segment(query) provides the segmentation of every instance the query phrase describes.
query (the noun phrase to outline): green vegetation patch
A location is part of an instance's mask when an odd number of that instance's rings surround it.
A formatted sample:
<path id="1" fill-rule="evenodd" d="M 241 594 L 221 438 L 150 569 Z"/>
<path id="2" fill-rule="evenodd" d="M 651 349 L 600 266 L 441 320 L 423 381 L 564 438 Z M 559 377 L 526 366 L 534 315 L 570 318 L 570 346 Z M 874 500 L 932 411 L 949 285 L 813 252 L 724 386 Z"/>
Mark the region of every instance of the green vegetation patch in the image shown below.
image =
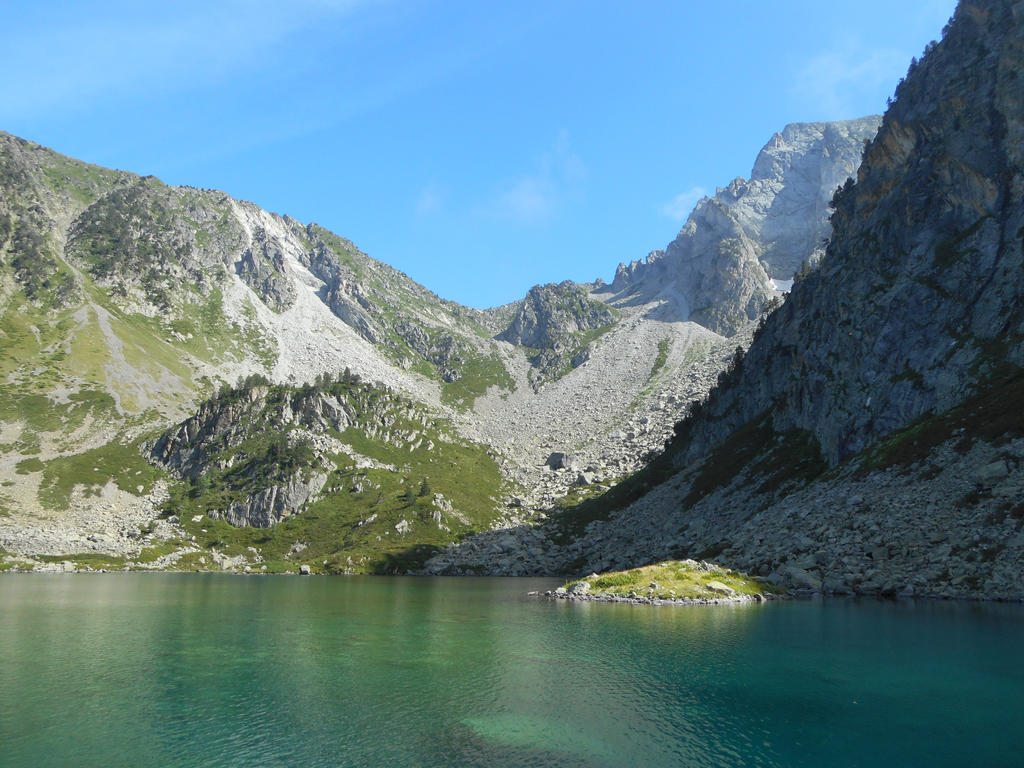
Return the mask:
<path id="1" fill-rule="evenodd" d="M 46 555 L 32 555 L 33 559 L 41 562 L 56 563 L 67 561 L 73 563 L 76 569 L 83 570 L 89 569 L 94 570 L 106 569 L 111 570 L 118 570 L 123 569 L 126 561 L 124 557 L 100 553 L 78 553 L 76 554 Z"/>
<path id="2" fill-rule="evenodd" d="M 31 457 L 18 462 L 15 468 L 16 473 L 23 475 L 43 471 L 45 468 L 45 463 L 36 457 Z"/>
<path id="3" fill-rule="evenodd" d="M 515 391 L 515 383 L 498 354 L 494 353 L 488 356 L 473 352 L 462 352 L 463 363 L 457 367 L 461 377 L 453 382 L 442 382 L 442 401 L 449 405 L 465 409 L 471 409 L 476 398 L 484 394 L 492 386 L 496 386 L 503 390 Z"/>
<path id="4" fill-rule="evenodd" d="M 52 189 L 65 194 L 80 205 L 85 206 L 95 201 L 104 190 L 110 187 L 126 174 L 85 163 L 53 153 L 48 158 L 48 164 L 42 169 L 44 182 Z"/>
<path id="5" fill-rule="evenodd" d="M 661 339 L 658 343 L 658 350 L 657 355 L 653 364 L 651 372 L 648 378 L 653 379 L 666 366 L 670 345 L 669 339 Z"/>
<path id="6" fill-rule="evenodd" d="M 0 573 L 12 571 L 26 571 L 34 569 L 34 563 L 26 563 L 7 559 L 2 552 L 0 554 Z"/>
<path id="7" fill-rule="evenodd" d="M 54 369 L 64 360 L 65 352 L 61 343 L 68 338 L 74 326 L 74 322 L 69 311 L 49 311 L 38 308 L 29 302 L 23 292 L 17 291 L 7 297 L 7 303 L 0 315 L 0 375 L 8 380 L 10 374 L 26 366 L 31 366 L 34 376 L 39 374 L 40 365 Z"/>
<path id="8" fill-rule="evenodd" d="M 164 513 L 177 515 L 197 547 L 235 557 L 244 556 L 254 567 L 260 557 L 268 569 L 293 570 L 304 563 L 321 572 L 393 572 L 414 569 L 440 548 L 469 533 L 488 528 L 496 515 L 496 496 L 507 492 L 499 467 L 484 446 L 461 440 L 448 425 L 399 395 L 360 383 L 357 376 L 343 375 L 339 381 L 323 376 L 317 383 L 299 387 L 268 385 L 257 377 L 237 388 L 225 387 L 203 409 L 215 423 L 223 425 L 220 414 L 233 413 L 239 432 L 210 432 L 197 421 L 197 440 L 185 450 L 198 450 L 199 463 L 188 467 L 183 480 L 173 488 Z M 319 499 L 268 528 L 235 527 L 221 518 L 230 505 L 296 478 L 307 478 L 318 472 L 328 477 Z M 327 452 L 313 446 L 310 429 L 327 433 L 357 454 Z M 345 410 L 347 426 L 340 432 L 324 420 L 325 404 Z"/>
<path id="9" fill-rule="evenodd" d="M 0 392 L 0 421 L 11 423 L 22 423 L 33 432 L 58 432 L 66 436 L 84 424 L 90 419 L 106 419 L 117 413 L 112 396 L 97 390 L 87 390 L 70 394 L 65 402 L 58 402 L 45 395 L 26 391 L 30 385 L 4 387 Z"/>
<path id="10" fill-rule="evenodd" d="M 660 599 L 709 599 L 782 592 L 773 585 L 740 572 L 713 565 L 698 563 L 692 560 L 677 561 L 673 560 L 623 571 L 610 572 L 570 582 L 566 586 L 570 588 L 582 582 L 589 584 L 592 593 L 600 593 L 621 596 L 644 597 Z"/>
<path id="11" fill-rule="evenodd" d="M 86 493 L 97 494 L 108 481 L 114 481 L 120 490 L 136 495 L 142 495 L 150 491 L 154 482 L 164 474 L 144 460 L 136 444 L 124 444 L 115 441 L 94 449 L 72 455 L 55 458 L 45 463 L 39 494 L 39 501 L 48 508 L 56 510 L 66 509 L 70 503 L 72 492 L 76 486 L 82 486 Z"/>
<path id="12" fill-rule="evenodd" d="M 223 294 L 220 288 L 214 286 L 206 297 L 183 303 L 175 311 L 173 319 L 167 324 L 167 330 L 154 327 L 154 332 L 165 334 L 169 331 L 176 335 L 174 343 L 201 360 L 213 362 L 227 358 L 240 360 L 253 356 L 269 369 L 277 360 L 277 352 L 262 336 L 255 321 L 255 310 L 248 301 L 242 312 L 248 321 L 244 326 L 227 322 L 224 315 Z"/>

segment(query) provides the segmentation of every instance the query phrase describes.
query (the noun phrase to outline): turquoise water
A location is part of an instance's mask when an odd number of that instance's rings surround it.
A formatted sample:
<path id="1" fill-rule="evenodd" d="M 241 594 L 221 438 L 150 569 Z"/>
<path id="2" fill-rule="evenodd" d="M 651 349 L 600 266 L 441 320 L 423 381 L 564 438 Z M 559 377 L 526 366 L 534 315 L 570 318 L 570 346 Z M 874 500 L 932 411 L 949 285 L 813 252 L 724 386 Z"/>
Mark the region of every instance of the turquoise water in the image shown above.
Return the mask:
<path id="1" fill-rule="evenodd" d="M 552 580 L 482 579 L 239 577 L 194 574 L 0 576 L 0 766 L 597 766 L 1024 766 L 1024 606 L 836 601 L 719 607 L 655 608 L 640 606 L 552 603 L 523 596 L 527 590 L 551 588 Z"/>

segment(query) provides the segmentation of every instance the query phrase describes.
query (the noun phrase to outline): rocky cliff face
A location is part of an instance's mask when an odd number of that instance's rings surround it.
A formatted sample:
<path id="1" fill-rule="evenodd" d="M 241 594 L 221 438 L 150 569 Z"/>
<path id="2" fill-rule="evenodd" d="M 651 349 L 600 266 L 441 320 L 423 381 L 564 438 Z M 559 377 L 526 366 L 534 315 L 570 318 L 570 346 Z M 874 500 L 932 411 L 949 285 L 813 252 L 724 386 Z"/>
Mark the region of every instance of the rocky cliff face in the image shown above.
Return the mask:
<path id="1" fill-rule="evenodd" d="M 795 285 L 787 303 L 770 318 L 749 351 L 735 385 L 716 394 L 694 434 L 690 456 L 699 456 L 733 429 L 769 411 L 777 431 L 800 429 L 813 433 L 831 464 L 844 459 L 926 412 L 949 410 L 995 372 L 1022 362 L 1024 334 L 1022 235 L 1024 231 L 1024 180 L 1022 174 L 1024 117 L 1018 79 L 1023 70 L 1020 3 L 964 3 L 946 38 L 907 74 L 876 138 L 869 145 L 856 182 L 836 197 L 832 243 L 820 268 Z"/>
<path id="2" fill-rule="evenodd" d="M 630 482 L 635 492 L 614 514 L 611 502 L 577 510 L 584 523 L 595 518 L 575 540 L 526 528 L 502 543 L 501 554 L 513 572 L 560 569 L 587 572 L 679 556 L 711 557 L 797 588 L 847 594 L 932 595 L 1004 599 L 1024 599 L 1024 165 L 1024 1 L 970 0 L 961 4 L 942 41 L 911 66 L 853 182 L 836 195 L 832 239 L 819 268 L 797 282 L 787 302 L 759 328 L 748 351 L 721 375 L 718 388 L 677 427 L 677 436 L 664 456 Z M 435 563 L 450 570 L 476 562 L 475 541 Z"/>
<path id="3" fill-rule="evenodd" d="M 634 300 L 638 294 L 646 297 L 665 296 L 677 304 L 679 314 L 727 336 L 758 317 L 769 300 L 778 293 L 779 280 L 785 287 L 804 262 L 817 260 L 829 236 L 828 205 L 836 188 L 856 172 L 865 141 L 874 136 L 880 119 L 874 116 L 845 122 L 791 124 L 765 144 L 754 165 L 749 182 L 739 177 L 711 198 L 701 199 L 674 241 L 665 250 L 652 252 L 645 261 L 619 265 L 614 281 L 606 290 L 620 300 Z"/>
<path id="4" fill-rule="evenodd" d="M 530 290 L 508 328 L 496 337 L 522 346 L 537 348 L 553 346 L 555 342 L 577 333 L 599 328 L 613 322 L 614 316 L 609 307 L 591 299 L 574 283 L 567 281 L 559 284 L 536 286 Z"/>
<path id="5" fill-rule="evenodd" d="M 496 522 L 496 507 L 492 495 L 503 489 L 499 469 L 483 447 L 458 437 L 448 424 L 412 401 L 346 373 L 300 387 L 272 385 L 257 376 L 202 403 L 197 413 L 143 446 L 149 458 L 183 481 L 173 492 L 169 509 L 191 534 L 221 547 L 232 542 L 239 551 L 243 543 L 265 543 L 272 538 L 280 550 L 305 552 L 304 556 L 334 561 L 333 570 L 386 570 L 389 557 L 403 557 L 407 567 L 417 557 L 406 550 L 442 545 L 467 532 Z M 220 520 L 243 530 L 211 530 L 211 522 Z M 262 538 L 251 530 L 273 527 L 275 534 Z"/>

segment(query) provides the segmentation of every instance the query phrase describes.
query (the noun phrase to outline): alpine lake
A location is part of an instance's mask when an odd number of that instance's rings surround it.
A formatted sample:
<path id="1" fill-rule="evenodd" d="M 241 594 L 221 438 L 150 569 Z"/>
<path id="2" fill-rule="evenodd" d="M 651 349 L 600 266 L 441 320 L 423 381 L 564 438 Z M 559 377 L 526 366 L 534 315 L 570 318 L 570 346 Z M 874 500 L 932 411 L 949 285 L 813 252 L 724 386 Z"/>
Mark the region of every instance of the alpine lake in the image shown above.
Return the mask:
<path id="1" fill-rule="evenodd" d="M 1024 766 L 1024 605 L 836 599 L 707 606 L 653 606 L 555 601 L 526 595 L 560 585 L 553 579 L 369 577 L 268 577 L 207 574 L 13 574 L 0 577 L 0 765 L 9 768 L 48 766 L 413 766 L 588 766 Z"/>

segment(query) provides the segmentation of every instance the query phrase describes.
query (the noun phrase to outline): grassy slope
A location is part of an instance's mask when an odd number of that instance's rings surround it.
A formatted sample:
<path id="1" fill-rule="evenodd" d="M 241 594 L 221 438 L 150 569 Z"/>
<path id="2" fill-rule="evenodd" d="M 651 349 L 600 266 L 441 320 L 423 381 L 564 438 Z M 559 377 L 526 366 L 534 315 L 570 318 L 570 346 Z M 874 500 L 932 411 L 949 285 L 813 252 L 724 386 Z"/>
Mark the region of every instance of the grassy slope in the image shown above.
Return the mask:
<path id="1" fill-rule="evenodd" d="M 363 289 L 373 301 L 373 316 L 382 329 L 381 350 L 397 363 L 403 360 L 412 361 L 411 369 L 441 382 L 442 402 L 465 411 L 472 407 L 475 400 L 493 386 L 503 390 L 514 390 L 515 383 L 498 354 L 493 350 L 492 334 L 486 324 L 487 316 L 483 312 L 470 309 L 440 298 L 402 273 L 361 253 L 352 243 L 316 225 L 309 228 L 337 258 L 340 263 L 355 273 Z M 444 344 L 448 339 L 454 339 L 456 350 L 451 362 L 460 375 L 456 381 L 446 381 L 441 378 L 438 365 L 422 357 L 395 328 L 411 321 L 423 331 L 433 347 Z"/>
<path id="2" fill-rule="evenodd" d="M 309 564 L 315 572 L 400 572 L 416 567 L 440 547 L 494 522 L 498 495 L 508 491 L 498 467 L 485 448 L 458 438 L 447 423 L 429 419 L 424 426 L 420 409 L 396 395 L 357 384 L 361 397 L 348 398 L 355 405 L 357 426 L 329 434 L 351 447 L 357 456 L 378 462 L 373 468 L 359 467 L 354 457 L 342 452 L 327 454 L 329 478 L 321 498 L 304 510 L 269 528 L 236 527 L 209 514 L 286 478 L 270 448 L 290 432 L 308 436 L 305 430 L 288 425 L 271 431 L 254 416 L 250 433 L 238 444 L 211 455 L 200 480 L 175 479 L 144 461 L 138 444 L 124 445 L 116 442 L 82 453 L 46 461 L 30 458 L 19 463 L 19 473 L 42 473 L 39 496 L 55 509 L 68 503 L 72 489 L 80 485 L 88 496 L 112 478 L 123 491 L 145 493 L 160 476 L 172 480 L 171 495 L 164 508 L 164 516 L 177 515 L 186 538 L 155 542 L 131 558 L 94 554 L 70 554 L 36 557 L 43 562 L 69 561 L 84 569 L 142 567 L 176 550 L 195 549 L 167 567 L 172 570 L 217 569 L 214 555 L 244 559 L 238 564 L 274 572 L 296 572 L 300 564 Z M 388 419 L 387 432 L 370 436 L 363 424 Z M 301 388 L 273 386 L 274 394 L 291 398 Z M 434 494 L 441 494 L 453 509 L 444 512 L 434 504 Z M 0 571 L 16 566 L 18 561 L 0 553 Z M 317 465 L 318 457 L 302 456 L 300 472 Z M 394 436 L 419 433 L 412 442 Z"/>

